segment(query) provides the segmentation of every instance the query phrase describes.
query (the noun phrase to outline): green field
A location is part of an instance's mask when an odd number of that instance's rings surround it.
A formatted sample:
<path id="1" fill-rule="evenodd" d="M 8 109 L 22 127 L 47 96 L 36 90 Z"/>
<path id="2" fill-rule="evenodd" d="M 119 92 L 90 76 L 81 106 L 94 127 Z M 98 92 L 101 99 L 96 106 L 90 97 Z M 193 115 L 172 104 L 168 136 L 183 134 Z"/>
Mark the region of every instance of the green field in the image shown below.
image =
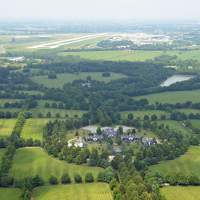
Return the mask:
<path id="1" fill-rule="evenodd" d="M 191 123 L 194 128 L 200 129 L 200 120 L 190 120 Z"/>
<path id="2" fill-rule="evenodd" d="M 41 142 L 43 135 L 43 130 L 45 126 L 49 120 L 50 119 L 42 118 L 43 119 L 38 118 L 34 118 L 32 119 L 27 119 L 25 124 L 22 130 L 21 137 L 25 139 L 29 139 L 32 138 L 34 140 L 40 140 Z"/>
<path id="3" fill-rule="evenodd" d="M 52 174 L 53 175 L 60 179 L 60 177 L 67 171 L 70 175 L 72 179 L 74 174 L 75 173 L 79 173 L 79 174 L 84 176 L 86 173 L 91 172 L 96 177 L 98 173 L 98 172 L 102 170 L 101 168 L 94 167 L 90 167 L 82 165 L 69 164 L 65 161 L 61 161 L 48 155 L 42 148 L 36 147 L 26 147 L 28 148 L 23 148 L 17 149 L 17 151 L 14 157 L 13 163 L 12 167 L 10 171 L 10 175 L 17 179 L 20 179 L 29 176 L 33 176 L 37 174 L 42 177 L 47 182 L 49 178 Z"/>
<path id="4" fill-rule="evenodd" d="M 3 109 L 4 104 L 8 102 L 9 103 L 14 103 L 20 101 L 19 99 L 0 99 L 0 107 L 2 107 Z"/>
<path id="5" fill-rule="evenodd" d="M 154 59 L 152 58 L 159 56 L 163 52 L 159 51 L 140 51 L 122 50 L 114 50 L 112 51 L 90 51 L 72 52 L 67 52 L 61 53 L 58 55 L 66 56 L 70 55 L 75 56 L 80 56 L 81 58 L 95 60 L 101 60 L 120 61 L 144 61 L 148 59 Z"/>
<path id="6" fill-rule="evenodd" d="M 190 134 L 191 132 L 192 131 L 183 126 L 182 122 L 170 120 L 163 120 L 161 121 L 157 121 L 158 124 L 164 124 L 164 125 L 169 127 L 169 129 L 183 134 L 186 135 Z"/>
<path id="7" fill-rule="evenodd" d="M 51 113 L 51 117 L 54 118 L 55 118 L 57 113 L 59 113 L 61 118 L 65 118 L 67 114 L 69 116 L 67 117 L 82 116 L 82 114 L 86 111 L 76 110 L 68 110 L 62 109 L 46 108 L 35 108 L 37 109 L 33 109 L 29 110 L 33 113 L 33 117 L 36 117 L 37 118 L 39 113 L 40 113 L 44 116 L 42 117 L 46 117 L 47 113 L 49 112 Z"/>
<path id="8" fill-rule="evenodd" d="M 72 52 L 68 52 L 60 53 L 59 55 L 65 56 L 70 55 L 76 56 L 80 56 L 81 58 L 95 60 L 102 60 L 121 61 L 143 61 L 157 57 L 163 55 L 177 56 L 177 59 L 184 60 L 192 59 L 200 61 L 200 56 L 199 58 L 200 50 L 182 51 L 155 51 L 131 50 L 114 50 L 112 51 L 88 51 Z"/>
<path id="9" fill-rule="evenodd" d="M 189 186 L 185 187 L 181 186 L 168 186 L 170 187 L 165 187 L 161 189 L 161 194 L 165 196 L 166 200 L 200 200 L 200 187 L 196 186 Z"/>
<path id="10" fill-rule="evenodd" d="M 16 122 L 16 119 L 0 119 L 0 137 L 6 137 L 10 135 L 11 134 Z"/>
<path id="11" fill-rule="evenodd" d="M 187 115 L 192 113 L 193 114 L 200 114 L 200 110 L 196 109 L 178 109 L 175 111 L 181 112 L 187 114 Z"/>
<path id="12" fill-rule="evenodd" d="M 125 75 L 117 73 L 111 73 L 111 76 L 109 77 L 103 77 L 101 72 L 81 72 L 78 74 L 66 73 L 62 74 L 58 74 L 56 79 L 48 79 L 48 76 L 36 76 L 32 77 L 32 80 L 37 83 L 45 86 L 51 88 L 62 88 L 64 84 L 73 82 L 75 80 L 80 80 L 78 79 L 85 80 L 89 76 L 94 80 L 106 82 L 107 83 L 113 80 L 114 80 L 126 77 Z"/>
<path id="13" fill-rule="evenodd" d="M 194 147 L 190 147 L 190 148 L 185 154 L 174 160 L 167 161 L 163 161 L 156 165 L 150 167 L 149 169 L 149 173 L 153 173 L 153 174 L 157 172 L 165 176 L 168 175 L 173 175 L 180 172 L 185 175 L 191 175 L 193 174 L 199 177 L 200 179 L 200 172 L 199 174 L 200 164 L 200 147 L 192 146 Z"/>
<path id="14" fill-rule="evenodd" d="M 100 183 L 94 183 L 90 184 L 78 184 L 64 185 L 50 186 L 46 186 L 40 187 L 35 189 L 33 193 L 33 199 L 36 200 L 56 200 L 54 199 L 63 200 L 109 200 L 113 200 L 112 195 L 108 184 Z"/>
<path id="15" fill-rule="evenodd" d="M 131 113 L 133 114 L 134 118 L 138 118 L 139 117 L 141 119 L 143 119 L 145 115 L 146 115 L 150 116 L 155 114 L 159 119 L 162 115 L 165 115 L 166 117 L 169 116 L 169 113 L 165 112 L 166 111 L 152 110 L 146 110 L 144 111 L 129 111 L 121 112 L 122 119 L 123 118 L 127 118 L 128 114 Z"/>
<path id="16" fill-rule="evenodd" d="M 20 189 L 10 188 L 0 188 L 0 200 L 21 200 L 21 193 Z"/>
<path id="17" fill-rule="evenodd" d="M 200 102 L 200 90 L 194 90 L 190 91 L 185 91 L 169 92 L 159 93 L 147 95 L 135 97 L 135 99 L 141 99 L 146 98 L 151 104 L 155 104 L 156 102 L 167 103 L 173 103 L 171 104 L 178 103 L 183 103 L 188 101 L 192 101 L 193 103 Z"/>

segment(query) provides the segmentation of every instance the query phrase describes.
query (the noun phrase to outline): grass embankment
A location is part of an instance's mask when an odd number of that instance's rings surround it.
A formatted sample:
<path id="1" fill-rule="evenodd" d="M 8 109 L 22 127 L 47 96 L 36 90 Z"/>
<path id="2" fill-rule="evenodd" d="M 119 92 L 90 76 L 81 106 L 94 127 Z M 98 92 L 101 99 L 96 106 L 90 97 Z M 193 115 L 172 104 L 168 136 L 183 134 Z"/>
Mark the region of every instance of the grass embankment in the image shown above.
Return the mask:
<path id="1" fill-rule="evenodd" d="M 40 187 L 35 189 L 33 193 L 33 199 L 36 200 L 53 200 L 57 199 L 62 200 L 72 200 L 70 199 L 77 200 L 113 200 L 112 195 L 108 184 L 100 183 L 93 183 L 91 184 L 76 184 L 66 185 L 48 186 Z"/>
<path id="2" fill-rule="evenodd" d="M 200 164 L 200 147 L 191 147 L 185 154 L 174 160 L 167 161 L 163 161 L 156 165 L 150 167 L 149 169 L 149 173 L 153 173 L 153 174 L 157 172 L 164 176 L 169 175 L 173 176 L 174 174 L 179 173 L 186 175 L 193 175 L 193 174 L 199 177 L 200 179 L 200 172 L 199 174 Z"/>
<path id="3" fill-rule="evenodd" d="M 64 161 L 61 161 L 48 155 L 42 148 L 36 147 L 25 147 L 27 148 L 23 148 L 17 149 L 16 153 L 14 157 L 12 167 L 10 171 L 10 175 L 17 179 L 19 179 L 30 176 L 38 175 L 44 179 L 46 181 L 48 181 L 51 175 L 56 176 L 59 180 L 63 174 L 67 172 L 68 172 L 72 179 L 75 173 L 79 173 L 80 175 L 85 176 L 86 173 L 90 172 L 95 176 L 93 177 L 97 177 L 97 174 L 103 169 L 96 167 L 90 167 L 82 165 L 80 165 L 70 164 Z"/>

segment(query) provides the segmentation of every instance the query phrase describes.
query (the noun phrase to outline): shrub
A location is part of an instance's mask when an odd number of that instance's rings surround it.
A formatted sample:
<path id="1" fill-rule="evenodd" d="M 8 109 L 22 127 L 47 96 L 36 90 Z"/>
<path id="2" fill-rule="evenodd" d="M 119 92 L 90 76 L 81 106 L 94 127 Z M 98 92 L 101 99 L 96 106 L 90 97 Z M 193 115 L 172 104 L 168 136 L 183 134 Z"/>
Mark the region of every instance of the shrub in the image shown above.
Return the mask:
<path id="1" fill-rule="evenodd" d="M 63 175 L 61 178 L 61 183 L 63 184 L 67 184 L 71 183 L 71 181 L 70 177 L 68 173 L 64 174 Z"/>
<path id="2" fill-rule="evenodd" d="M 58 184 L 58 181 L 56 177 L 52 176 L 51 176 L 49 180 L 49 183 L 52 185 L 54 185 Z"/>
<path id="3" fill-rule="evenodd" d="M 74 177 L 75 184 L 76 183 L 82 183 L 82 178 L 79 174 L 75 174 Z"/>
<path id="4" fill-rule="evenodd" d="M 93 173 L 87 173 L 85 176 L 85 182 L 89 183 L 94 182 L 94 178 L 92 174 Z"/>

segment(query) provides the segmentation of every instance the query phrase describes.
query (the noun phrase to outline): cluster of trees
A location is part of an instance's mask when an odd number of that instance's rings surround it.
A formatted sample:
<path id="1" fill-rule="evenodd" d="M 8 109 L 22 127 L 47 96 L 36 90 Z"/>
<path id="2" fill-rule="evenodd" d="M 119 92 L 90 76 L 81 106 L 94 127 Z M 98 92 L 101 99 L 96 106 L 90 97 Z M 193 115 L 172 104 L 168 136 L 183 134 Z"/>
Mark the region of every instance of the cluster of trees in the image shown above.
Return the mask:
<path id="1" fill-rule="evenodd" d="M 2 158 L 1 162 L 0 173 L 0 186 L 5 187 L 13 184 L 13 180 L 10 176 L 9 178 L 9 169 L 11 168 L 12 164 L 12 160 L 15 153 L 15 146 L 11 144 L 12 145 L 7 146 L 6 152 L 5 153 Z"/>

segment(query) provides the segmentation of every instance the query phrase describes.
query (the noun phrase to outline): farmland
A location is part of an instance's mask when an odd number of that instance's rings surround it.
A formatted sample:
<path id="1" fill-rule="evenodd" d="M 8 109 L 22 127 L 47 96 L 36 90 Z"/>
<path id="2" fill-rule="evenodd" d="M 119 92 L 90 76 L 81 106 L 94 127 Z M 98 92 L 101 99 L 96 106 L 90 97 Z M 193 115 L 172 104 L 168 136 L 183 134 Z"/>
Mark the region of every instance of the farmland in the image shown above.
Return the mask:
<path id="1" fill-rule="evenodd" d="M 111 73 L 111 76 L 109 77 L 104 77 L 103 78 L 102 73 L 98 72 L 80 72 L 82 73 L 74 74 L 67 73 L 63 74 L 58 74 L 56 79 L 48 79 L 48 77 L 46 76 L 35 76 L 31 79 L 35 82 L 45 86 L 49 88 L 62 88 L 64 84 L 73 82 L 75 80 L 80 80 L 78 79 L 85 80 L 89 75 L 93 80 L 102 81 L 107 83 L 110 81 L 126 77 L 127 76 L 125 76 L 121 74 L 115 73 Z"/>
<path id="2" fill-rule="evenodd" d="M 0 137 L 8 137 L 11 133 L 15 125 L 16 121 L 15 119 L 0 119 Z"/>
<path id="3" fill-rule="evenodd" d="M 194 103 L 199 102 L 200 96 L 200 90 L 193 90 L 191 91 L 183 91 L 169 92 L 159 93 L 147 95 L 135 97 L 135 99 L 139 99 L 146 98 L 151 104 L 155 104 L 156 102 L 167 103 L 173 103 L 171 104 L 179 103 L 183 103 L 188 101 L 192 101 Z"/>
<path id="4" fill-rule="evenodd" d="M 22 138 L 27 139 L 40 140 L 41 142 L 43 134 L 43 130 L 46 124 L 49 120 L 50 119 L 43 119 L 35 118 L 37 119 L 33 118 L 35 119 L 30 119 L 26 120 L 26 122 L 23 128 L 21 135 Z"/>
<path id="5" fill-rule="evenodd" d="M 21 193 L 20 189 L 12 188 L 0 188 L 0 199 L 3 200 L 21 200 Z"/>
<path id="6" fill-rule="evenodd" d="M 200 129 L 200 120 L 190 120 L 191 123 L 194 128 Z"/>
<path id="7" fill-rule="evenodd" d="M 71 178 L 73 178 L 74 173 L 78 173 L 84 176 L 85 174 L 89 172 L 93 173 L 94 177 L 96 177 L 98 172 L 102 170 L 101 168 L 91 167 L 80 165 L 68 164 L 67 162 L 61 161 L 48 155 L 45 151 L 38 147 L 32 147 L 28 148 L 22 148 L 18 149 L 15 156 L 13 161 L 13 165 L 10 171 L 10 175 L 16 178 L 16 179 L 20 179 L 29 176 L 39 175 L 40 176 L 47 182 L 49 178 L 52 174 L 53 175 L 60 179 L 60 178 L 63 174 L 67 172 L 70 174 Z"/>
<path id="8" fill-rule="evenodd" d="M 166 197 L 166 200 L 200 200 L 200 187 L 196 186 L 189 186 L 185 187 L 181 186 L 172 186 L 168 187 L 165 187 L 161 189 L 161 193 Z"/>
<path id="9" fill-rule="evenodd" d="M 109 185 L 101 183 L 93 183 L 91 184 L 86 184 L 78 185 L 80 184 L 64 185 L 60 185 L 52 187 L 53 186 L 46 186 L 37 188 L 34 190 L 33 197 L 34 200 L 53 200 L 57 199 L 62 200 L 72 200 L 70 199 L 76 200 L 80 200 L 78 199 L 85 200 L 112 200 L 112 196 L 111 192 L 109 188 Z"/>
<path id="10" fill-rule="evenodd" d="M 180 172 L 184 174 L 185 175 L 191 175 L 193 174 L 199 177 L 200 178 L 199 170 L 200 166 L 200 147 L 190 147 L 190 148 L 185 154 L 174 160 L 167 161 L 163 161 L 156 165 L 150 167 L 149 172 L 154 174 L 154 173 L 158 172 L 163 175 L 173 175 Z"/>

